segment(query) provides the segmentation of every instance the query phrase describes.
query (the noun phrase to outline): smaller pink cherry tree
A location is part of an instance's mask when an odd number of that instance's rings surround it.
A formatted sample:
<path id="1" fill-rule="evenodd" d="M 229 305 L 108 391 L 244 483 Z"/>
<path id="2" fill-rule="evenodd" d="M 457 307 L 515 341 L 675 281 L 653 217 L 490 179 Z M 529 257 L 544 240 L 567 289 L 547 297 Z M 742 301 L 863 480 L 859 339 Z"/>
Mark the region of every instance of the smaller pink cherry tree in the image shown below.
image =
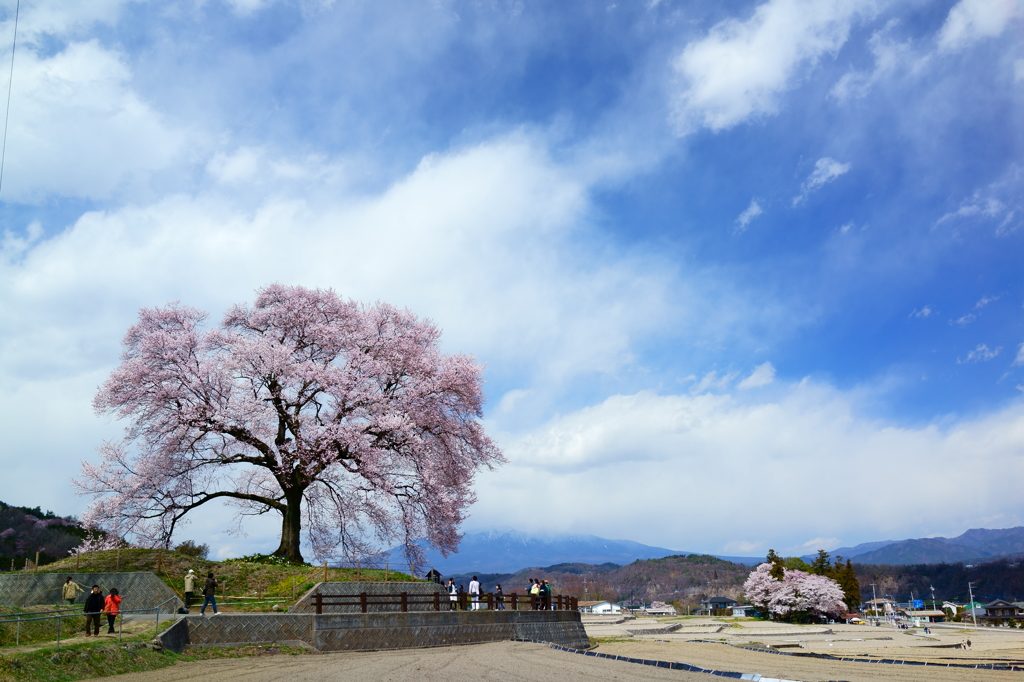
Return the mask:
<path id="1" fill-rule="evenodd" d="M 779 617 L 798 617 L 802 615 L 817 616 L 838 615 L 845 611 L 847 607 L 843 601 L 844 595 L 842 589 L 836 581 L 824 576 L 817 575 L 794 569 L 785 569 L 783 580 L 778 580 L 771 575 L 773 563 L 762 563 L 752 571 L 744 585 L 744 590 L 748 600 L 767 614 Z"/>
<path id="2" fill-rule="evenodd" d="M 421 560 L 420 537 L 445 554 L 455 550 L 461 537 L 457 531 L 474 497 L 471 488 L 475 470 L 504 463 L 502 454 L 484 432 L 480 422 L 483 402 L 481 368 L 471 357 L 441 353 L 438 328 L 408 312 L 381 303 L 365 306 L 339 298 L 333 291 L 272 285 L 258 292 L 254 307 L 238 305 L 228 311 L 219 328 L 203 329 L 207 314 L 179 303 L 140 311 L 139 320 L 126 334 L 121 362 L 94 398 L 96 412 L 129 420 L 123 440 L 103 445 L 101 464 L 84 463 L 77 484 L 81 492 L 96 496 L 82 522 L 138 544 L 167 547 L 186 515 L 216 500 L 236 504 L 243 514 L 278 513 L 282 522 L 281 540 L 275 554 L 301 564 L 300 535 L 304 532 L 317 557 L 358 558 L 379 550 L 382 543 L 400 543 L 411 561 Z"/>

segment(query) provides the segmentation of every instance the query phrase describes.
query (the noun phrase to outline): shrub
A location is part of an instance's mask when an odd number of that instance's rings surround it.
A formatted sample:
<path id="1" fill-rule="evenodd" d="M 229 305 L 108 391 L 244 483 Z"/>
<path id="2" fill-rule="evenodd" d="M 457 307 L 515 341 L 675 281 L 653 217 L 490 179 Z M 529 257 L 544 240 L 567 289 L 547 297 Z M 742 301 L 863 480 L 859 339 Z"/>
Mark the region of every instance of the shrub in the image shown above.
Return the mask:
<path id="1" fill-rule="evenodd" d="M 186 540 L 174 547 L 174 551 L 193 557 L 207 559 L 210 549 L 208 544 L 197 544 L 192 540 Z"/>

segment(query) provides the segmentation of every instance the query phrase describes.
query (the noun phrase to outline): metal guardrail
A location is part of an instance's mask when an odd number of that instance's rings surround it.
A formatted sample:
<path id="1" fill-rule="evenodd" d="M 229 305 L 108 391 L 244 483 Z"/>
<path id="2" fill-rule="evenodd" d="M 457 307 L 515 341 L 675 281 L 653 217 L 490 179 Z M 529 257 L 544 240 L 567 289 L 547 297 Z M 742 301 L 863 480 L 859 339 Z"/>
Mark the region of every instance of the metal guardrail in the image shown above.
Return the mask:
<path id="1" fill-rule="evenodd" d="M 484 607 L 488 610 L 504 610 L 508 604 L 508 610 L 521 610 L 520 607 L 526 605 L 528 610 L 578 610 L 578 599 L 574 597 L 562 596 L 519 595 L 515 593 L 497 596 L 492 593 L 481 594 L 476 601 L 471 600 L 471 596 L 466 593 L 455 595 L 455 599 L 438 592 L 428 595 L 410 594 L 406 592 L 394 594 L 371 595 L 365 592 L 357 595 L 335 595 L 316 592 L 312 597 L 315 613 L 322 616 L 324 606 L 359 606 L 362 613 L 368 613 L 375 606 L 399 606 L 401 612 L 408 612 L 411 606 L 428 606 L 427 611 L 435 611 L 461 609 L 470 610 L 471 606 Z"/>
<path id="2" fill-rule="evenodd" d="M 61 611 L 38 612 L 45 614 L 58 614 L 56 615 L 45 615 L 40 617 L 22 618 L 19 613 L 17 618 L 0 619 L 0 624 L 11 623 L 16 623 L 16 639 L 15 646 L 20 646 L 21 623 L 45 620 L 56 620 L 56 648 L 60 650 L 62 619 L 87 615 L 82 611 L 60 610 Z M 119 610 L 117 615 L 121 616 L 118 620 L 118 641 L 122 641 L 123 618 L 124 614 L 155 612 L 155 623 L 154 636 L 159 633 L 159 615 L 164 606 L 171 602 L 177 601 L 177 596 L 165 601 L 154 607 L 144 609 L 124 610 Z M 101 615 L 107 615 L 107 612 L 97 612 Z"/>

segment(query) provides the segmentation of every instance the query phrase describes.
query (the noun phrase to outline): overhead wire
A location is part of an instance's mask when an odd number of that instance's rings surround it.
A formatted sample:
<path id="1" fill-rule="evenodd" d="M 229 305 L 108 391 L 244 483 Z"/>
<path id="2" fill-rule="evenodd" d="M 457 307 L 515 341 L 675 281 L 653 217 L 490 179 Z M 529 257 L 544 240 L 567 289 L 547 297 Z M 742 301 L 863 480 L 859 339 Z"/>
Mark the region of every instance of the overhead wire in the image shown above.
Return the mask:
<path id="1" fill-rule="evenodd" d="M 13 76 L 14 62 L 16 47 L 18 21 L 20 12 L 20 0 L 17 0 L 14 27 L 14 35 L 12 43 L 12 52 L 9 79 L 8 97 L 6 107 L 4 131 L 3 137 L 2 150 L 0 150 L 0 191 L 2 191 L 2 186 L 4 166 L 6 151 L 6 145 L 11 97 L 13 81 Z"/>

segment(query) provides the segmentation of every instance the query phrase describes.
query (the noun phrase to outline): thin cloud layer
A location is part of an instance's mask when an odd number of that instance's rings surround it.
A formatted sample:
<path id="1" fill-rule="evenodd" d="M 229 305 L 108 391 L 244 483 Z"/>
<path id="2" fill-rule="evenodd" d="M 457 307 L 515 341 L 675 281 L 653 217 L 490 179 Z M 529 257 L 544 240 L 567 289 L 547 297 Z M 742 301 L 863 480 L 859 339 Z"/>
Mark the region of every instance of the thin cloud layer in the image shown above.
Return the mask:
<path id="1" fill-rule="evenodd" d="M 695 395 L 661 395 L 651 392 L 613 396 L 597 405 L 557 418 L 535 432 L 503 442 L 512 464 L 500 473 L 483 476 L 480 502 L 472 523 L 485 527 L 499 522 L 505 510 L 527 495 L 534 501 L 516 515 L 536 527 L 572 531 L 598 524 L 611 537 L 627 536 L 676 549 L 708 548 L 718 552 L 736 552 L 757 556 L 771 547 L 798 547 L 826 528 L 833 529 L 833 547 L 870 535 L 885 537 L 901 532 L 906 519 L 932 534 L 947 534 L 961 529 L 965 514 L 1000 527 L 1024 524 L 1024 514 L 1006 509 L 998 498 L 1013 494 L 1015 483 L 1024 472 L 1024 408 L 1020 403 L 985 418 L 959 420 L 939 426 L 902 427 L 863 416 L 858 406 L 867 395 L 840 391 L 824 384 L 806 380 L 777 387 L 769 401 L 747 401 L 731 391 Z M 925 499 L 913 496 L 890 496 L 884 505 L 860 505 L 853 514 L 849 505 L 825 502 L 845 495 L 850 470 L 866 471 L 879 480 L 911 481 L 925 489 L 947 489 L 950 471 L 961 470 L 966 460 L 971 462 L 973 495 L 954 509 L 941 496 Z M 724 493 L 771 501 L 771 514 L 758 505 L 722 504 Z M 632 508 L 658 514 L 658 524 L 635 525 Z M 726 543 L 718 527 L 743 528 Z M 817 499 L 813 514 L 807 514 L 808 499 Z"/>

